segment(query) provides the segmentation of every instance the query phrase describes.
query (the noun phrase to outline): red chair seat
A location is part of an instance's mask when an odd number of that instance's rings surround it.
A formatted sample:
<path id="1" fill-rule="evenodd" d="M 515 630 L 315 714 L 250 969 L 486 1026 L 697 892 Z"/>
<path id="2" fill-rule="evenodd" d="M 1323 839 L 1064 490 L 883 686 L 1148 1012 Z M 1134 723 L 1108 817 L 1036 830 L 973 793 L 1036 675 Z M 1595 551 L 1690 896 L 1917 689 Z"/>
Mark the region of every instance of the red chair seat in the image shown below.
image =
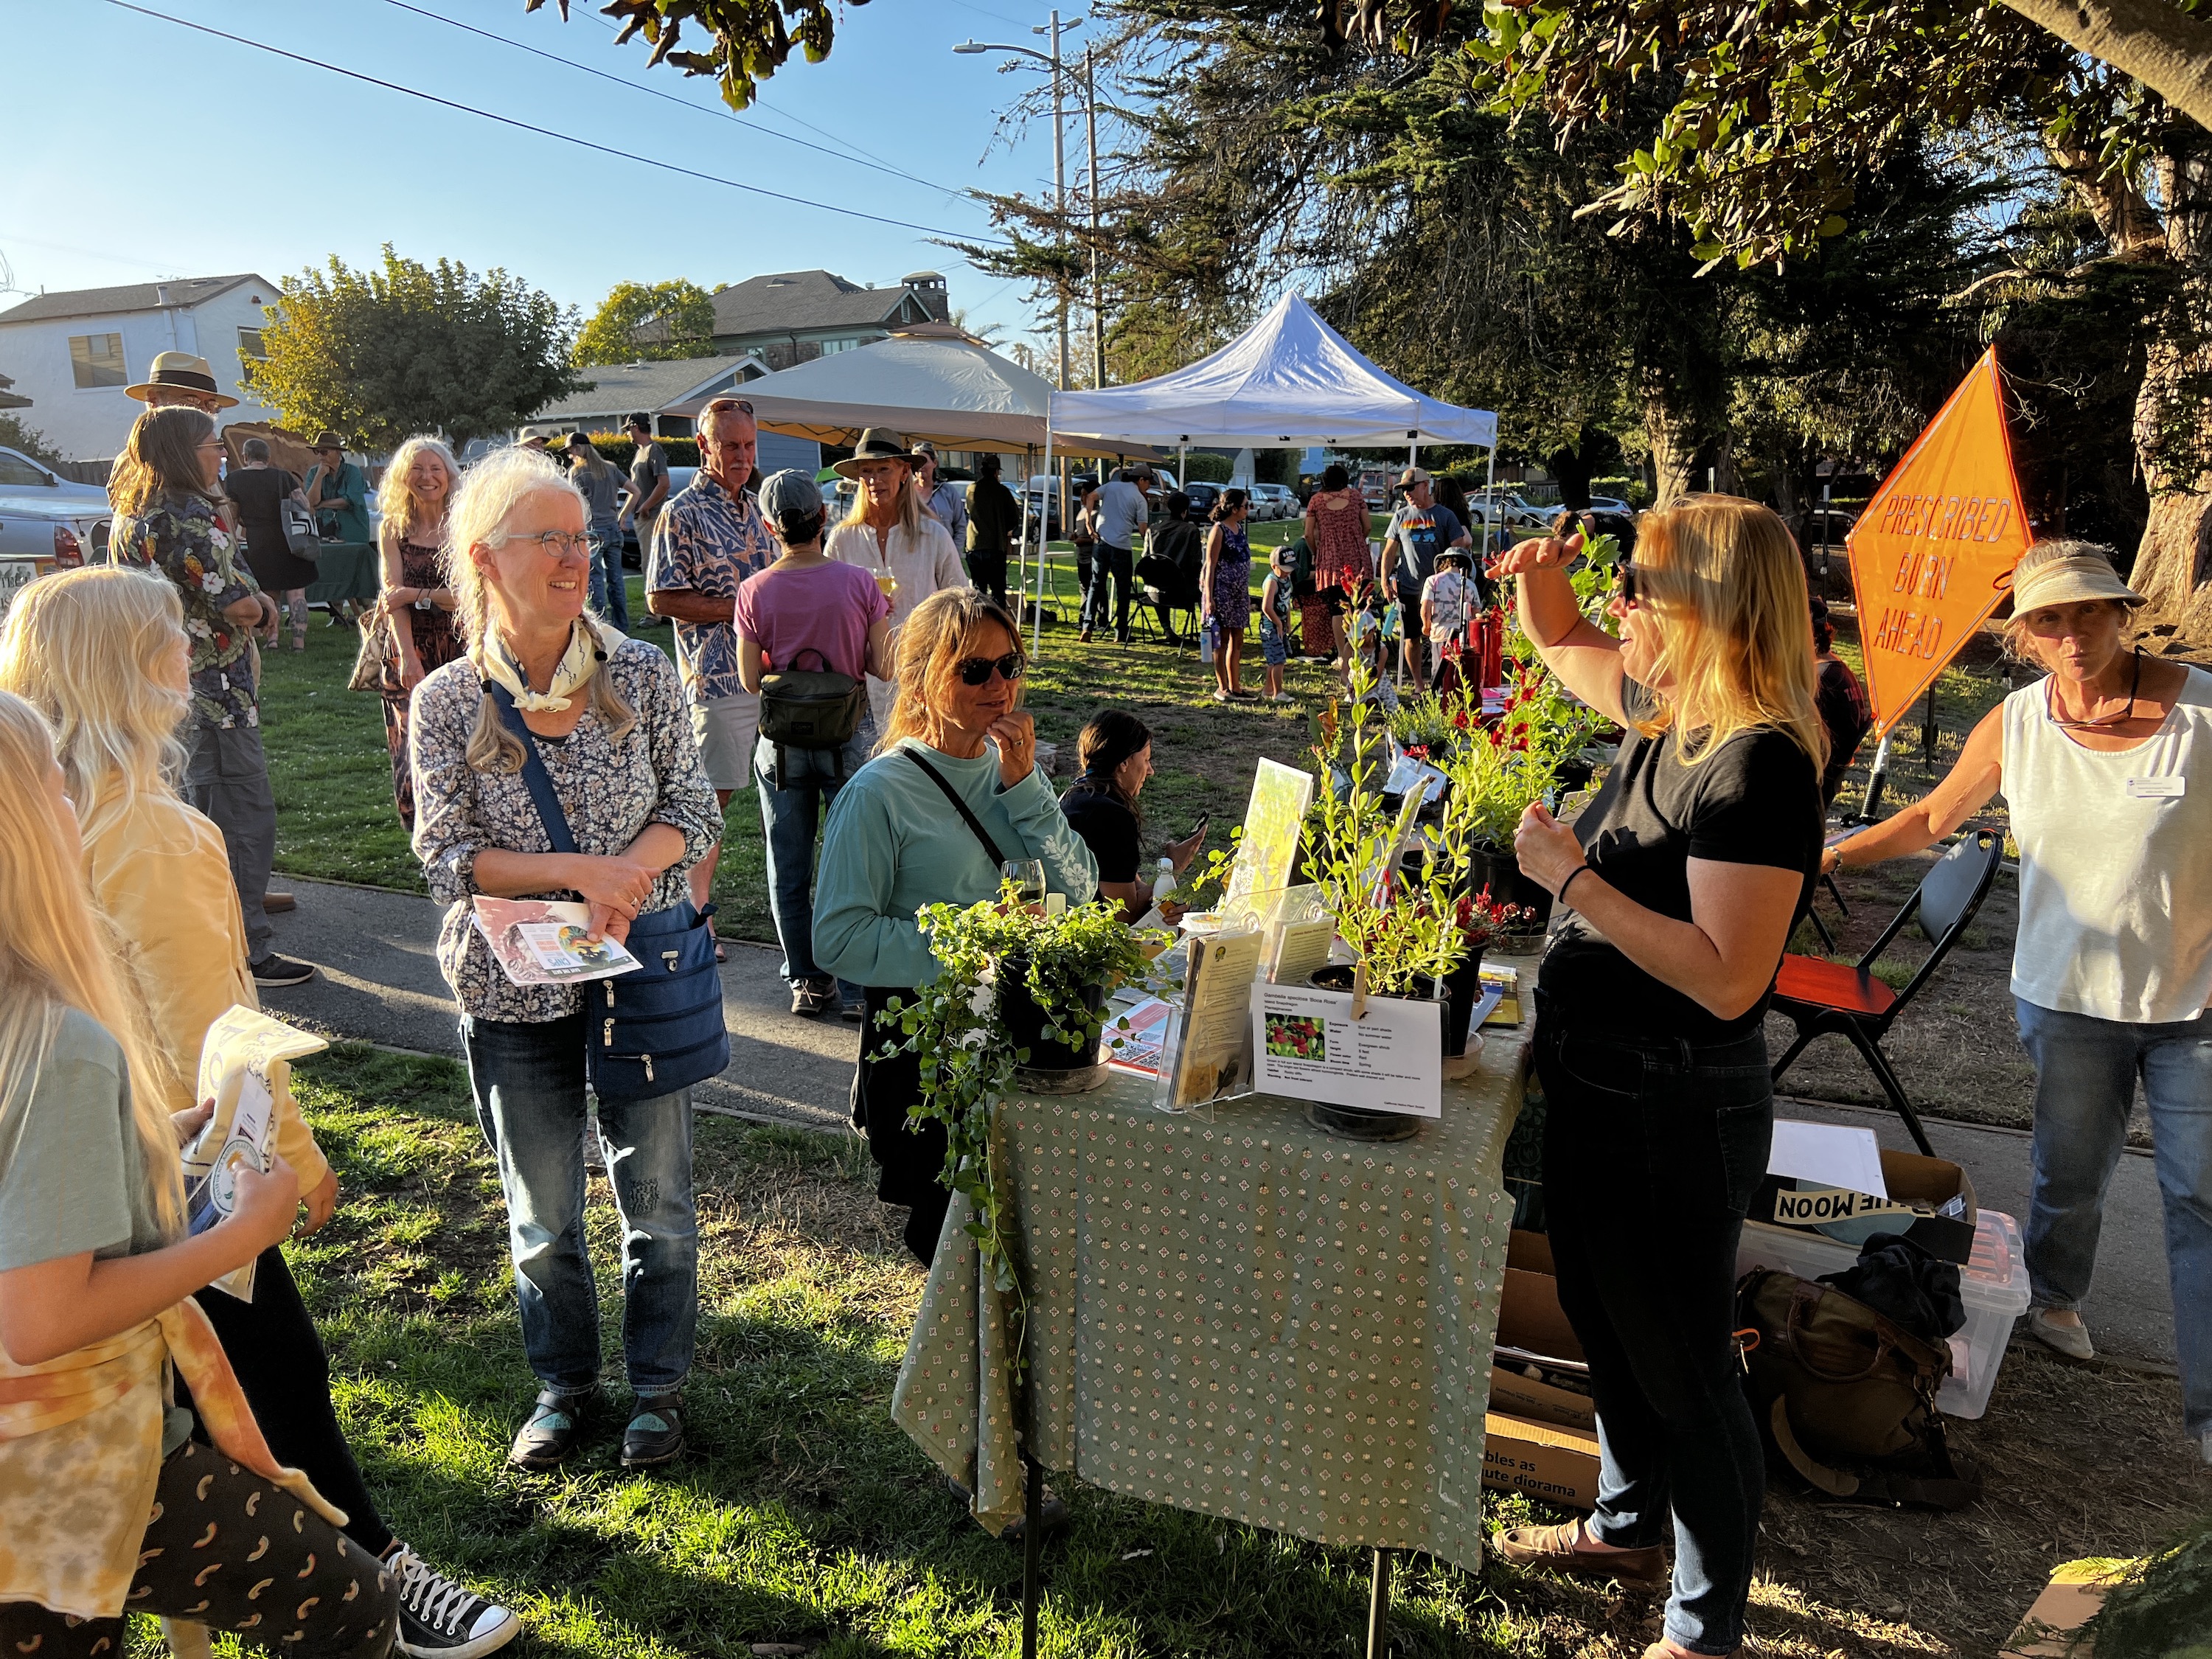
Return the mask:
<path id="1" fill-rule="evenodd" d="M 1777 979 L 1776 994 L 1780 1000 L 1841 1012 L 1873 1016 L 1887 1012 L 1895 1004 L 1896 995 L 1885 982 L 1849 963 L 1838 963 L 1802 955 L 1784 954 Z"/>

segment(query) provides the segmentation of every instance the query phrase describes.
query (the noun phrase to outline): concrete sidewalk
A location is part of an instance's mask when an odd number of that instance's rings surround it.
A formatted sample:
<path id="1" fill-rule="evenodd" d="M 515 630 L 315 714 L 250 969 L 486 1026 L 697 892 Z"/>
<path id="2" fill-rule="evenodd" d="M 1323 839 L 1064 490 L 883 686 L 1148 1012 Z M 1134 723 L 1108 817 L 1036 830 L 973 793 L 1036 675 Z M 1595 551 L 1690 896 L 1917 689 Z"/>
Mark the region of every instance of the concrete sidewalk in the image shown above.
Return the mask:
<path id="1" fill-rule="evenodd" d="M 273 918 L 279 951 L 315 963 L 319 977 L 306 986 L 262 991 L 268 1012 L 329 1036 L 356 1038 L 399 1048 L 460 1057 L 455 1003 L 440 973 L 434 951 L 441 912 L 428 898 L 380 890 L 325 884 L 286 875 L 281 882 L 298 895 L 298 910 Z M 722 1079 L 694 1092 L 701 1103 L 811 1129 L 841 1129 L 849 1122 L 849 1092 L 860 1038 L 857 1024 L 799 1019 L 789 1014 L 789 990 L 776 971 L 781 954 L 772 948 L 726 940 L 728 961 L 721 969 L 726 1020 L 732 1036 L 732 1063 Z"/>
<path id="2" fill-rule="evenodd" d="M 459 1058 L 455 1007 L 434 957 L 440 908 L 425 897 L 286 877 L 283 883 L 299 895 L 299 909 L 274 919 L 279 951 L 316 963 L 321 974 L 307 987 L 263 992 L 269 1012 L 329 1035 Z M 696 1091 L 700 1103 L 770 1121 L 835 1133 L 848 1128 L 850 1086 L 860 1035 L 855 1025 L 793 1018 L 775 949 L 730 940 L 721 980 L 733 1060 L 724 1078 Z M 2100 1348 L 2118 1356 L 2171 1365 L 2174 1353 L 2172 1305 L 2166 1266 L 2160 1203 L 2153 1161 L 2146 1152 L 2124 1154 L 2108 1200 L 2095 1292 L 2085 1314 Z M 2026 1216 L 2030 1143 L 2023 1132 L 1932 1121 L 1926 1127 L 1936 1152 L 1967 1169 L 1981 1203 L 2022 1219 Z M 1784 1099 L 1777 1103 L 1778 1115 L 1872 1126 L 1884 1146 L 1912 1150 L 1900 1121 L 1889 1111 Z"/>

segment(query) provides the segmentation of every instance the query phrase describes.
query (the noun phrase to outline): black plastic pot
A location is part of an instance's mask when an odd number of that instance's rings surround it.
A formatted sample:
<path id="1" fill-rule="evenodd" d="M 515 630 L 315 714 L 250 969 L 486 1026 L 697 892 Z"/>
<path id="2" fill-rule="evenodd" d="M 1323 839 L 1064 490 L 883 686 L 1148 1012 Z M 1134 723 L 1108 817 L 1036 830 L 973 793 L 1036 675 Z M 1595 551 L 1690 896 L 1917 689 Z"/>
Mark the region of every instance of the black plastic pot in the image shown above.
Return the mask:
<path id="1" fill-rule="evenodd" d="M 1375 1111 L 1317 1102 L 1308 1104 L 1308 1119 L 1327 1133 L 1357 1140 L 1387 1142 L 1412 1138 L 1419 1133 L 1421 1120 L 1410 1115 Z M 1316 988 L 1347 994 L 1354 988 L 1355 969 L 1351 964 L 1332 964 L 1316 970 L 1308 981 Z M 1430 988 L 1426 994 L 1405 1000 L 1431 1000 L 1434 981 L 1423 981 Z M 1444 1019 L 1448 1043 L 1450 1014 L 1447 1006 Z M 1398 994 L 1370 993 L 1376 996 Z"/>
<path id="2" fill-rule="evenodd" d="M 1443 1053 L 1448 1059 L 1465 1054 L 1474 1008 L 1480 999 L 1480 957 L 1476 954 L 1447 975 L 1443 985 L 1448 1001 L 1443 1035 Z M 1421 983 L 1432 986 L 1434 982 L 1425 978 Z"/>
<path id="3" fill-rule="evenodd" d="M 1030 1058 L 1022 1065 L 1024 1071 L 1084 1071 L 1099 1063 L 1096 1039 L 1084 1051 L 1060 1042 L 1048 1034 L 1051 1022 L 1028 990 L 1025 983 L 1026 964 L 1011 959 L 1002 965 L 999 984 L 999 1010 L 1017 1050 L 1028 1049 Z M 1084 988 L 1083 1005 L 1095 1016 L 1104 1007 L 1109 990 L 1103 982 Z"/>
<path id="4" fill-rule="evenodd" d="M 1540 933 L 1547 927 L 1553 901 L 1550 892 L 1522 874 L 1510 848 L 1503 850 L 1478 846 L 1470 850 L 1469 893 L 1478 896 L 1486 887 L 1494 901 L 1525 907 L 1535 914 L 1526 932 Z"/>

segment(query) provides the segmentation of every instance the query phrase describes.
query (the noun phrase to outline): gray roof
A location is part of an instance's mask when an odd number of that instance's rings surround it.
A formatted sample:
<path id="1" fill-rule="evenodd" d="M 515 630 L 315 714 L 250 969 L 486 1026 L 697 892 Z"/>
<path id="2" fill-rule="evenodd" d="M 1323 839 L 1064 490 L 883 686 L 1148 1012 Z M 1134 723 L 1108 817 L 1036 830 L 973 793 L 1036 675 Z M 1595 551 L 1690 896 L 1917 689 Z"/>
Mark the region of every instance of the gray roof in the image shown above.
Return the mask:
<path id="1" fill-rule="evenodd" d="M 714 334 L 718 337 L 780 332 L 838 326 L 886 326 L 893 320 L 909 292 L 902 287 L 866 289 L 822 269 L 763 275 L 717 291 L 713 296 Z M 912 321 L 928 320 L 927 307 L 916 297 Z"/>
<path id="2" fill-rule="evenodd" d="M 580 371 L 592 383 L 586 388 L 545 406 L 531 417 L 532 421 L 570 419 L 609 413 L 622 415 L 638 410 L 655 411 L 678 402 L 758 361 L 750 354 L 652 362 L 626 365 L 592 365 Z"/>
<path id="3" fill-rule="evenodd" d="M 196 305 L 245 283 L 258 283 L 272 299 L 281 291 L 277 284 L 251 272 L 225 276 L 41 294 L 0 313 L 0 325 L 148 311 Z"/>

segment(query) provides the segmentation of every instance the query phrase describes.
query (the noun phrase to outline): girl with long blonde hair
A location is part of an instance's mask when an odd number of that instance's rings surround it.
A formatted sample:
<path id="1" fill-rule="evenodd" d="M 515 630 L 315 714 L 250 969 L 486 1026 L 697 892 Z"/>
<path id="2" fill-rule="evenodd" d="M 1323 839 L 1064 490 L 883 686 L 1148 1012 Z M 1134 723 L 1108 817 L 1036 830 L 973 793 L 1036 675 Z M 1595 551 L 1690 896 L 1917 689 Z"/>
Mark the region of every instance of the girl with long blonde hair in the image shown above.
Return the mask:
<path id="1" fill-rule="evenodd" d="M 1601 793 L 1571 827 L 1532 805 L 1516 836 L 1519 867 L 1573 913 L 1556 933 L 1536 985 L 1535 1062 L 1547 1097 L 1546 1191 L 1560 1300 L 1587 1354 L 1609 1480 L 1588 1521 L 1508 1531 L 1499 1552 L 1514 1562 L 1656 1584 L 1668 1579 L 1662 1528 L 1671 1507 L 1677 1559 L 1657 1656 L 1734 1654 L 1741 1644 L 1764 1481 L 1759 1433 L 1738 1381 L 1732 1341 L 1735 1265 L 1741 1220 L 1767 1163 L 1773 1108 L 1762 1020 L 1789 931 L 1809 900 L 1821 857 L 1824 734 L 1814 702 L 1814 673 L 1802 561 L 1787 530 L 1767 507 L 1729 496 L 1696 495 L 1644 517 L 1608 608 L 1618 638 L 1583 617 L 1566 573 L 1584 549 L 1580 531 L 1522 543 L 1500 558 L 1496 574 L 1517 579 L 1521 626 L 1568 690 L 1629 730 Z"/>
<path id="2" fill-rule="evenodd" d="M 113 928 L 126 1000 L 149 1017 L 151 1046 L 134 1092 L 179 1119 L 192 1113 L 198 1057 L 209 1027 L 233 1006 L 258 1006 L 223 838 L 215 824 L 174 794 L 175 729 L 187 710 L 188 643 L 174 590 L 162 580 L 129 570 L 97 568 L 56 574 L 20 593 L 0 633 L 0 688 L 33 706 L 54 728 L 63 777 L 79 817 L 82 865 L 100 912 Z M 467 1628 L 514 1626 L 514 1616 L 451 1584 L 399 1544 L 380 1518 L 339 1427 L 328 1389 L 328 1363 L 279 1246 L 261 1252 L 251 1303 L 212 1291 L 199 1298 L 273 1452 L 345 1511 L 347 1536 L 391 1567 L 401 1583 L 403 1637 L 449 1612 Z M 307 1210 L 301 1233 L 317 1231 L 333 1213 L 339 1184 L 287 1089 L 276 1099 L 275 1148 L 295 1173 Z"/>
<path id="3" fill-rule="evenodd" d="M 162 1084 L 167 1071 L 82 879 L 78 825 L 46 723 L 21 697 L 0 692 L 0 774 L 16 781 L 0 793 L 0 1502 L 9 1546 L 0 1555 L 0 1650 L 77 1656 L 122 1648 L 125 1607 L 239 1631 L 264 1622 L 252 1586 L 282 1575 L 301 1653 L 383 1659 L 393 1640 L 395 1595 L 388 1577 L 337 1531 L 327 1501 L 273 1458 L 191 1292 L 257 1257 L 289 1230 L 297 1206 L 297 1176 L 280 1157 L 267 1175 L 245 1164 L 233 1169 L 233 1212 L 205 1231 L 186 1237 L 179 1142 L 192 1124 L 172 1122 Z M 163 1406 L 168 1363 L 183 1374 L 215 1450 L 192 1442 L 189 1418 L 172 1425 Z M 246 1521 L 263 1503 L 297 1509 L 295 1525 L 258 1531 Z"/>
<path id="4" fill-rule="evenodd" d="M 453 617 L 459 599 L 442 575 L 442 551 L 453 497 L 460 480 L 459 470 L 447 446 L 434 437 L 419 434 L 403 442 L 386 468 L 379 490 L 380 590 L 376 609 L 362 625 L 384 630 L 384 650 L 379 680 L 396 804 L 404 825 L 413 830 L 414 805 L 408 759 L 408 711 L 412 691 L 426 675 L 462 654 Z"/>

